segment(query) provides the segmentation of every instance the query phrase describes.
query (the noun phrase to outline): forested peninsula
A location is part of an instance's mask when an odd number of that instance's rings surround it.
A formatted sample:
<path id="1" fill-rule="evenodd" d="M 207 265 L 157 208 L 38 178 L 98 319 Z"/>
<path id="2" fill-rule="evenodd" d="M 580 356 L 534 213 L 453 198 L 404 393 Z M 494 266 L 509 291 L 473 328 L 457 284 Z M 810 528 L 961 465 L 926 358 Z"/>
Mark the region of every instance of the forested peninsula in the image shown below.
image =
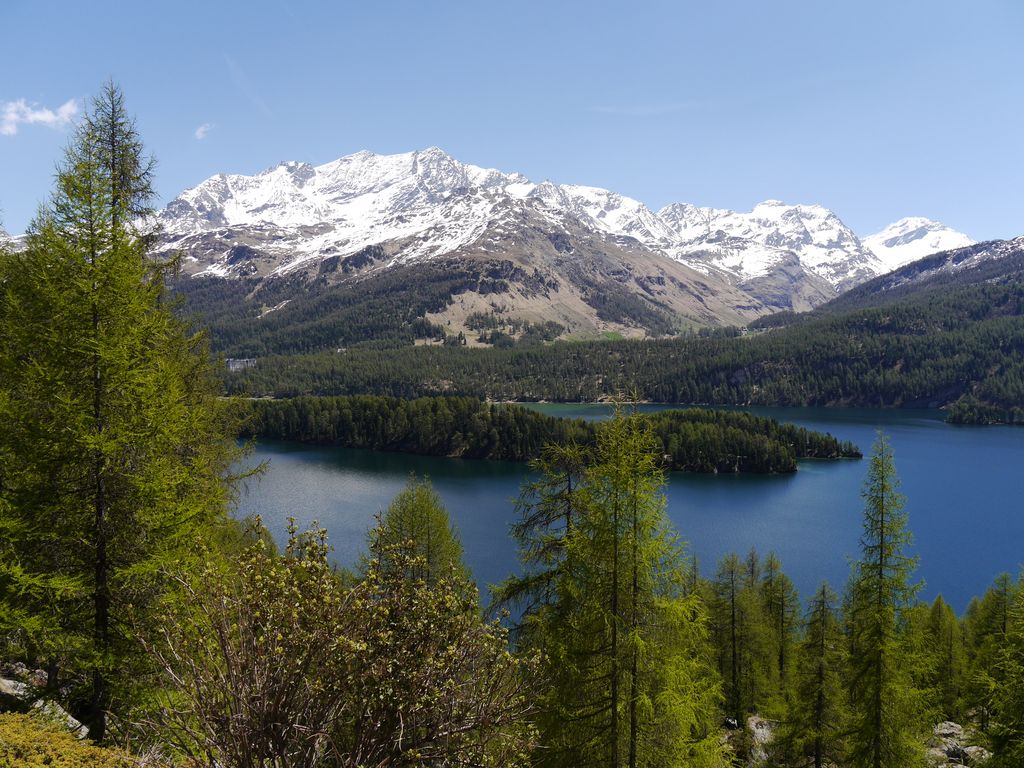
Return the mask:
<path id="1" fill-rule="evenodd" d="M 575 443 L 585 447 L 595 445 L 597 428 L 593 422 L 547 415 L 519 405 L 488 403 L 469 397 L 425 397 L 409 400 L 392 397 L 370 396 L 303 397 L 281 400 L 251 400 L 247 436 L 434 456 L 519 461 L 537 460 L 545 445 Z M 775 420 L 746 413 L 690 408 L 642 415 L 650 425 L 666 469 L 683 471 L 776 473 L 796 471 L 798 459 L 860 458 L 862 454 L 853 443 Z"/>

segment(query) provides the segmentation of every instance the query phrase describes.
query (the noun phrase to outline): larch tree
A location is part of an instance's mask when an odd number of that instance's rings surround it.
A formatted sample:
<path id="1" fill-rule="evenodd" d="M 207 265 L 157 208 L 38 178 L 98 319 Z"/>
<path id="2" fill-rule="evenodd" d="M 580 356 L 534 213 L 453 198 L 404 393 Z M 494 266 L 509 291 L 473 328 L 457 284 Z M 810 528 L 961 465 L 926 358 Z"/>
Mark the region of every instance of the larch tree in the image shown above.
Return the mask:
<path id="1" fill-rule="evenodd" d="M 147 225 L 153 173 L 119 88 L 108 83 L 88 107 L 59 165 L 52 197 L 30 226 L 25 249 L 2 257 L 0 273 L 0 524 L 7 539 L 0 568 L 0 614 L 32 660 L 48 665 L 52 691 L 71 686 L 74 710 L 89 726 L 93 739 L 105 738 L 108 712 L 125 706 L 121 693 L 137 679 L 145 658 L 133 628 L 146 625 L 147 611 L 166 587 L 162 566 L 178 557 L 197 532 L 223 519 L 229 488 L 225 478 L 236 451 L 229 437 L 229 406 L 221 402 L 204 341 L 169 311 L 163 277 L 170 266 L 150 260 L 148 250 L 156 234 Z"/>
<path id="2" fill-rule="evenodd" d="M 761 569 L 760 594 L 766 626 L 768 659 L 769 701 L 766 707 L 769 714 L 781 712 L 786 705 L 788 696 L 791 690 L 794 651 L 800 623 L 800 601 L 798 592 L 789 577 L 783 572 L 781 562 L 775 553 L 771 551 L 765 559 Z"/>
<path id="3" fill-rule="evenodd" d="M 442 578 L 456 576 L 467 580 L 469 575 L 463 561 L 462 544 L 437 493 L 428 480 L 413 477 L 382 514 L 378 526 L 371 531 L 370 551 L 378 558 L 378 568 L 384 571 L 400 563 L 409 571 L 403 575 L 414 580 L 420 579 L 431 585 Z M 392 557 L 397 552 L 403 552 L 402 558 Z"/>
<path id="4" fill-rule="evenodd" d="M 940 594 L 935 600 L 929 610 L 922 632 L 924 639 L 923 655 L 925 663 L 927 689 L 938 718 L 944 720 L 959 720 L 963 711 L 965 656 L 963 636 L 960 623 L 952 607 L 947 604 Z"/>
<path id="5" fill-rule="evenodd" d="M 719 668 L 723 681 L 727 714 L 742 726 L 748 714 L 757 712 L 771 699 L 770 672 L 776 662 L 769 649 L 769 627 L 764 613 L 760 591 L 760 564 L 755 552 L 751 551 L 743 561 L 732 552 L 721 559 L 713 585 L 712 624 L 718 654 Z"/>
<path id="6" fill-rule="evenodd" d="M 837 597 L 827 584 L 822 584 L 811 600 L 806 614 L 804 635 L 794 655 L 794 695 L 789 699 L 779 738 L 779 748 L 787 765 L 822 768 L 826 765 L 841 764 L 845 754 L 844 733 L 848 715 L 843 680 L 846 658 L 843 635 L 836 614 Z"/>
<path id="7" fill-rule="evenodd" d="M 718 668 L 723 681 L 726 712 L 739 723 L 743 723 L 745 713 L 741 693 L 741 634 L 740 625 L 741 617 L 740 596 L 742 589 L 742 567 L 737 556 L 732 552 L 720 561 L 713 585 L 714 595 L 712 622 L 715 644 L 718 651 Z"/>
<path id="8" fill-rule="evenodd" d="M 658 766 L 707 764 L 717 760 L 719 749 L 714 736 L 714 715 L 720 694 L 711 667 L 704 607 L 699 597 L 687 588 L 687 564 L 680 544 L 668 527 L 660 488 L 664 482 L 650 428 L 643 420 L 620 412 L 598 430 L 596 449 L 578 488 L 579 511 L 564 534 L 562 563 L 554 575 L 551 598 L 538 607 L 529 641 L 544 654 L 546 689 L 542 692 L 538 722 L 542 739 L 537 761 L 543 765 Z M 562 483 L 554 483 L 551 490 L 565 489 Z"/>
<path id="9" fill-rule="evenodd" d="M 1014 768 L 1024 763 L 1024 593 L 1018 589 L 1008 610 L 1005 634 L 998 652 L 996 666 L 999 682 L 992 690 L 989 706 L 992 716 L 990 729 L 994 754 L 993 765 L 999 768 Z"/>
<path id="10" fill-rule="evenodd" d="M 495 606 L 517 612 L 520 619 L 515 635 L 517 641 L 529 644 L 528 636 L 542 608 L 551 605 L 555 598 L 555 584 L 564 562 L 566 540 L 582 513 L 583 495 L 581 490 L 589 457 L 587 449 L 573 442 L 563 444 L 548 444 L 542 449 L 540 457 L 531 463 L 531 468 L 540 475 L 538 479 L 524 484 L 516 503 L 519 519 L 512 525 L 511 534 L 518 546 L 522 573 L 511 576 L 494 589 L 493 600 Z"/>
<path id="11" fill-rule="evenodd" d="M 1007 572 L 997 576 L 993 584 L 980 599 L 972 600 L 966 613 L 964 624 L 966 655 L 966 665 L 964 691 L 964 708 L 977 710 L 980 728 L 987 732 L 991 722 L 991 706 L 993 694 L 1003 685 L 1003 669 L 1000 660 L 1009 628 L 1011 609 L 1019 589 Z"/>
<path id="12" fill-rule="evenodd" d="M 856 768 L 906 768 L 922 763 L 923 747 L 915 737 L 915 726 L 918 704 L 903 634 L 908 610 L 919 587 L 910 582 L 917 560 L 906 553 L 913 538 L 907 528 L 908 519 L 895 470 L 892 451 L 885 436 L 880 433 L 874 446 L 862 495 L 865 501 L 860 560 L 855 563 L 850 599 L 851 659 L 849 690 L 852 714 L 849 732 L 849 763 Z"/>

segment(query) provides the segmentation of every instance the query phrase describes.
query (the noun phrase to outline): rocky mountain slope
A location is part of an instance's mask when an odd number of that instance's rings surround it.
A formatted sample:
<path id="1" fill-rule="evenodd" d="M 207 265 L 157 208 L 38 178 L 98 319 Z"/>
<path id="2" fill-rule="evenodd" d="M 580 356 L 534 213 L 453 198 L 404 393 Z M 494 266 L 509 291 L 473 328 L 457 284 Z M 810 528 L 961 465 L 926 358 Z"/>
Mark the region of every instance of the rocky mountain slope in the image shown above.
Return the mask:
<path id="1" fill-rule="evenodd" d="M 885 271 L 887 261 L 910 252 L 905 246 L 887 245 L 884 259 L 865 245 L 832 211 L 817 205 L 790 205 L 768 200 L 746 213 L 675 203 L 655 213 L 638 201 L 600 188 L 532 182 L 523 176 L 461 163 L 436 148 L 395 155 L 360 152 L 320 166 L 286 162 L 253 176 L 218 175 L 183 193 L 157 215 L 165 234 L 165 249 L 183 252 L 188 274 L 225 278 L 247 278 L 257 284 L 287 280 L 295 299 L 317 286 L 364 285 L 392 270 L 441 261 L 483 276 L 498 271 L 505 275 L 500 292 L 483 277 L 427 318 L 455 331 L 465 330 L 468 317 L 490 314 L 534 322 L 557 321 L 569 333 L 592 334 L 607 331 L 658 335 L 687 326 L 741 323 L 777 309 L 807 310 Z M 935 239 L 894 232 L 881 244 L 904 235 L 915 250 L 925 249 Z M 262 314 L 287 299 L 259 306 Z M 958 234 L 943 230 L 940 242 Z"/>
<path id="2" fill-rule="evenodd" d="M 833 212 L 818 205 L 789 205 L 771 199 L 758 205 L 749 213 L 674 203 L 659 211 L 659 217 L 670 224 L 679 239 L 669 251 L 673 257 L 693 265 L 705 265 L 725 272 L 742 288 L 777 308 L 804 310 L 831 299 L 839 292 L 879 273 L 881 266 L 872 253 L 862 246 L 857 237 Z"/>
<path id="3" fill-rule="evenodd" d="M 432 307 L 424 318 L 455 333 L 467 330 L 470 316 L 492 315 L 534 323 L 555 322 L 568 334 L 594 335 L 602 332 L 661 335 L 689 326 L 741 324 L 769 310 L 763 304 L 718 274 L 698 272 L 647 247 L 626 233 L 641 212 L 633 211 L 616 221 L 581 188 L 565 189 L 457 162 L 437 149 L 391 156 L 359 153 L 319 167 L 287 163 L 254 176 L 217 176 L 186 192 L 157 215 L 165 234 L 165 249 L 183 252 L 188 274 L 258 280 L 250 310 L 261 313 L 326 290 L 367 293 L 369 281 L 393 280 L 397 269 L 422 280 L 435 273 L 422 267 L 440 264 L 466 278 L 445 305 Z M 290 295 L 281 294 L 281 283 L 294 287 Z M 273 293 L 273 301 L 265 301 L 259 293 Z"/>
<path id="4" fill-rule="evenodd" d="M 838 313 L 888 304 L 915 296 L 922 296 L 932 291 L 943 291 L 952 287 L 1014 283 L 1024 280 L 1024 236 L 1015 239 L 987 241 L 929 255 L 859 285 L 817 309 L 816 313 Z"/>

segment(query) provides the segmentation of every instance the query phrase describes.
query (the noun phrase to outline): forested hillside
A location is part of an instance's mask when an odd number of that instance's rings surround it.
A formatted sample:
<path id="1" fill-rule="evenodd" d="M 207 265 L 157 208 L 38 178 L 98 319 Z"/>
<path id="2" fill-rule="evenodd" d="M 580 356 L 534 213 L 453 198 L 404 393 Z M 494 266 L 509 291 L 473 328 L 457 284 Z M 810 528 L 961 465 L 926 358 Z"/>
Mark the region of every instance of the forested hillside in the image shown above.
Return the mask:
<path id="1" fill-rule="evenodd" d="M 231 375 L 226 383 L 231 393 L 285 397 L 301 394 L 376 394 L 407 397 L 450 393 L 499 400 L 593 401 L 622 392 L 636 391 L 641 398 L 658 402 L 734 404 L 913 407 L 943 407 L 969 394 L 985 402 L 1007 407 L 1024 403 L 1024 283 L 1009 280 L 935 290 L 882 306 L 841 313 L 815 315 L 784 328 L 732 336 L 722 334 L 665 340 L 551 344 L 543 346 L 481 350 L 450 347 L 425 347 L 398 349 L 357 348 L 318 354 L 259 358 L 254 368 Z"/>
<path id="2" fill-rule="evenodd" d="M 1024 274 L 1024 238 L 1002 241 L 990 241 L 929 255 L 854 287 L 808 314 L 834 314 L 872 306 L 878 306 L 929 295 L 941 302 L 941 293 L 945 289 L 979 286 L 989 283 L 1019 282 Z"/>

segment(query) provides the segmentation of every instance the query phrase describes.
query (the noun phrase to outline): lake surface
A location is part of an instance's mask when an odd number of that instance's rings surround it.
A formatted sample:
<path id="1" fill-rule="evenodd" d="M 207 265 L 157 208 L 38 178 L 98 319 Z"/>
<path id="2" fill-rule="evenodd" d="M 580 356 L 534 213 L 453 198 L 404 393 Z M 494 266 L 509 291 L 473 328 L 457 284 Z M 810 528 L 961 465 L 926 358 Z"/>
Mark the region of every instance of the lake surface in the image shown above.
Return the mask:
<path id="1" fill-rule="evenodd" d="M 878 428 L 889 435 L 915 539 L 912 552 L 921 558 L 916 577 L 925 582 L 921 596 L 929 600 L 940 593 L 960 612 L 1004 570 L 1015 575 L 1024 560 L 1024 428 L 945 425 L 941 412 L 850 409 L 750 408 L 746 410 L 833 434 L 855 443 L 868 455 Z M 338 562 L 354 565 L 364 548 L 367 529 L 412 474 L 429 476 L 461 534 L 467 561 L 483 590 L 517 568 L 515 548 L 507 534 L 520 484 L 530 476 L 525 464 L 472 461 L 307 446 L 267 441 L 260 443 L 248 462 L 269 461 L 269 470 L 259 479 L 249 481 L 240 498 L 238 514 L 260 514 L 279 540 L 283 539 L 288 515 L 303 525 L 316 519 L 328 529 Z M 774 549 L 803 596 L 808 596 L 824 578 L 840 591 L 848 576 L 850 559 L 858 557 L 863 505 L 861 493 L 867 461 L 802 461 L 798 473 L 782 476 L 670 474 L 665 490 L 668 516 L 699 561 L 702 574 L 712 577 L 718 560 L 732 550 L 744 555 L 754 545 L 762 554 Z M 539 405 L 534 407 L 552 415 L 606 418 L 610 409 L 600 405 Z M 645 406 L 646 411 L 670 406 Z"/>

